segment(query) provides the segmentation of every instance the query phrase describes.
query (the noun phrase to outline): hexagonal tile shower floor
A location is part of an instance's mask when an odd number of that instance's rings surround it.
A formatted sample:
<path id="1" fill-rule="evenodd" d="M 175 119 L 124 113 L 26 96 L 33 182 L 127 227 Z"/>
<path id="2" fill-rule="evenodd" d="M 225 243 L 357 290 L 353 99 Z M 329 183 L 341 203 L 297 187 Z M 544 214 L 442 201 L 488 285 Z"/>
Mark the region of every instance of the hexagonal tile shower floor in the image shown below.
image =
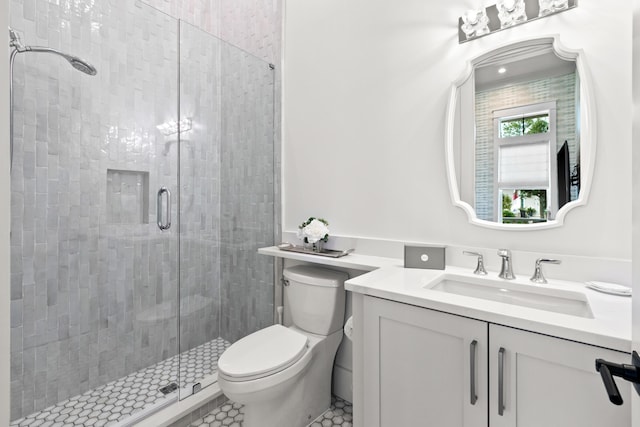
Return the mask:
<path id="1" fill-rule="evenodd" d="M 235 403 L 229 401 L 209 413 L 202 418 L 192 423 L 189 427 L 220 427 L 224 426 L 235 427 L 242 427 L 243 423 L 242 405 Z M 351 403 L 344 400 L 336 396 L 332 396 L 331 405 L 329 409 L 309 425 L 309 427 L 351 427 L 353 420 L 353 412 Z"/>
<path id="2" fill-rule="evenodd" d="M 183 387 L 196 382 L 215 372 L 218 358 L 230 343 L 222 338 L 218 338 L 122 378 L 61 402 L 48 408 L 12 422 L 11 427 L 39 427 L 93 426 L 97 427 L 114 425 L 152 405 L 157 404 L 168 396 L 158 390 L 176 380 L 179 366 L 181 382 Z"/>

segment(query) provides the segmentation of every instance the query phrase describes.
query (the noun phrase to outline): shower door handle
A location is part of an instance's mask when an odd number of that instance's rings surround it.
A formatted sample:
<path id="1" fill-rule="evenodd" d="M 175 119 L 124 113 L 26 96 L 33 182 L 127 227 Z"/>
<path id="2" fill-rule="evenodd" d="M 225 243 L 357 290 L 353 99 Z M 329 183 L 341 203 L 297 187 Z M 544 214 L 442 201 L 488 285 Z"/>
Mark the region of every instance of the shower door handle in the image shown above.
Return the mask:
<path id="1" fill-rule="evenodd" d="M 171 194 L 168 188 L 162 187 L 158 190 L 157 197 L 157 224 L 159 229 L 163 231 L 168 230 L 171 226 Z M 162 202 L 164 193 L 166 195 L 165 216 L 166 216 L 165 221 L 167 222 L 163 222 L 162 208 L 163 203 Z"/>

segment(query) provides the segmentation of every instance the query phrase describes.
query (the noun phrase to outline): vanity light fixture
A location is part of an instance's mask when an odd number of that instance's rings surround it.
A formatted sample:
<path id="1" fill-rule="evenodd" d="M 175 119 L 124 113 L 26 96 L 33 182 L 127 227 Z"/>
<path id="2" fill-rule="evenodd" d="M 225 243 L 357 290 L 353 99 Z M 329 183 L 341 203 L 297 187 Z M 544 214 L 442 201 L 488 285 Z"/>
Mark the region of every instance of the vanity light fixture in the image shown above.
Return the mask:
<path id="1" fill-rule="evenodd" d="M 463 43 L 498 31 L 575 8 L 578 0 L 497 0 L 497 4 L 484 8 L 467 10 L 458 20 L 458 31 L 459 43 Z"/>
<path id="2" fill-rule="evenodd" d="M 500 28 L 502 29 L 513 26 L 518 25 L 527 21 L 527 16 L 525 12 L 525 0 L 498 0 L 496 5 L 498 12 L 498 17 L 501 24 Z"/>
<path id="3" fill-rule="evenodd" d="M 538 16 L 541 17 L 545 16 L 565 10 L 569 8 L 569 4 L 568 0 L 539 0 L 539 12 Z"/>
<path id="4" fill-rule="evenodd" d="M 461 28 L 467 39 L 478 37 L 489 33 L 490 31 L 488 25 L 489 21 L 485 9 L 478 9 L 476 10 L 467 10 L 461 18 L 463 23 L 462 22 Z"/>

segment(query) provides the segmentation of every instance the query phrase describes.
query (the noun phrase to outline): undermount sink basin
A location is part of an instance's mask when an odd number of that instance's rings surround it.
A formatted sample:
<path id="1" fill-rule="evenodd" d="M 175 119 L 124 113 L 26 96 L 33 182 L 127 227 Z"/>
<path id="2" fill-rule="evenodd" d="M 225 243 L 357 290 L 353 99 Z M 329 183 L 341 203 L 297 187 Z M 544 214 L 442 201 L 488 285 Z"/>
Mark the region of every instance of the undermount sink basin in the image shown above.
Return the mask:
<path id="1" fill-rule="evenodd" d="M 434 283 L 428 284 L 423 288 L 454 294 L 542 310 L 587 318 L 593 318 L 593 314 L 586 296 L 579 292 L 557 289 L 552 289 L 535 285 L 525 285 L 501 280 L 497 280 L 480 277 L 470 277 L 445 274 L 441 279 Z"/>

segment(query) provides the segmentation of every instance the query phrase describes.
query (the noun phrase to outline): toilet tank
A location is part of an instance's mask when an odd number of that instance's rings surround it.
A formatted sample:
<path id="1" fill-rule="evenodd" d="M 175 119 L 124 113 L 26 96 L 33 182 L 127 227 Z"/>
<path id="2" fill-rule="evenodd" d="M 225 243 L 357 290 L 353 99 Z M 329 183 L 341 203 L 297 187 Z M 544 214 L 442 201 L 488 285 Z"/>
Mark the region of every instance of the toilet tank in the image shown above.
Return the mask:
<path id="1" fill-rule="evenodd" d="M 348 274 L 346 273 L 315 266 L 303 265 L 298 265 L 284 269 L 283 274 L 288 283 L 284 288 L 286 299 L 290 306 L 288 308 L 294 325 L 308 332 L 319 335 L 329 335 L 343 328 L 345 305 L 345 298 L 344 281 L 348 279 Z"/>

